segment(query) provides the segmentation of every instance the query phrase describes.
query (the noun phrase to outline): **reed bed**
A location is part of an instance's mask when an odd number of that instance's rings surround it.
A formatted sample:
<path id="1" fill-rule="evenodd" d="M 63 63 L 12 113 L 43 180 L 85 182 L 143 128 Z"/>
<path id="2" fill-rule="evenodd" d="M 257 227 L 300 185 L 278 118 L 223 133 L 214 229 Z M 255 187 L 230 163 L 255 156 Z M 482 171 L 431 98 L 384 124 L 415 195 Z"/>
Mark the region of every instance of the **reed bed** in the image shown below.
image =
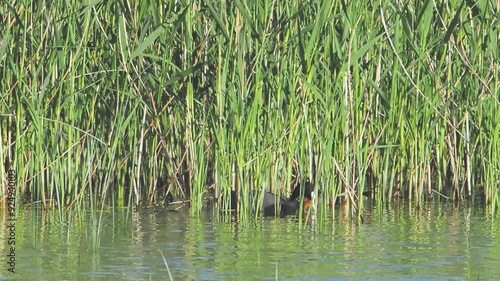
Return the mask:
<path id="1" fill-rule="evenodd" d="M 0 4 L 0 58 L 1 92 L 0 107 L 1 175 L 9 169 L 17 170 L 20 201 L 57 208 L 164 204 L 171 193 L 177 201 L 189 201 L 193 215 L 202 212 L 206 197 L 216 198 L 222 210 L 228 209 L 228 195 L 233 188 L 241 195 L 239 216 L 243 219 L 258 215 L 248 195 L 252 191 L 270 191 L 287 196 L 294 181 L 310 179 L 321 192 L 319 213 L 323 216 L 334 211 L 337 204 L 347 204 L 354 214 L 363 209 L 363 193 L 368 194 L 380 205 L 403 199 L 418 204 L 427 200 L 441 199 L 460 200 L 478 198 L 495 210 L 500 202 L 500 117 L 498 0 L 458 1 L 319 1 L 127 1 L 20 1 Z"/>

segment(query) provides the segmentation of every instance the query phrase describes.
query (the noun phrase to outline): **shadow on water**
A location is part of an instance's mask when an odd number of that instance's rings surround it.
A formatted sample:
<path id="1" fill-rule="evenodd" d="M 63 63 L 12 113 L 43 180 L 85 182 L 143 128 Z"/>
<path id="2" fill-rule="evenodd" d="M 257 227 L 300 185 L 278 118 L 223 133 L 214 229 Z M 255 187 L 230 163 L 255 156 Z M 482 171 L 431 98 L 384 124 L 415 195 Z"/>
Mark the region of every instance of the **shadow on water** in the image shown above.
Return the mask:
<path id="1" fill-rule="evenodd" d="M 0 280 L 75 280 L 169 280 L 161 254 L 165 256 L 174 280 L 432 280 L 499 280 L 500 276 L 497 269 L 500 262 L 500 224 L 489 217 L 488 211 L 480 208 L 456 207 L 449 204 L 437 204 L 428 207 L 414 208 L 402 205 L 381 209 L 374 208 L 365 212 L 363 224 L 354 223 L 342 209 L 337 210 L 335 216 L 322 225 L 307 224 L 301 229 L 294 218 L 262 218 L 245 224 L 232 222 L 230 218 L 220 219 L 209 212 L 203 217 L 191 218 L 187 211 L 172 212 L 161 209 L 140 210 L 127 217 L 127 210 L 104 211 L 102 219 L 99 250 L 94 249 L 94 225 L 88 215 L 72 216 L 62 224 L 57 213 L 26 210 L 18 215 L 16 250 L 16 275 L 6 272 L 6 242 L 0 245 L 2 270 Z M 2 231 L 0 240 L 5 241 L 6 231 Z"/>

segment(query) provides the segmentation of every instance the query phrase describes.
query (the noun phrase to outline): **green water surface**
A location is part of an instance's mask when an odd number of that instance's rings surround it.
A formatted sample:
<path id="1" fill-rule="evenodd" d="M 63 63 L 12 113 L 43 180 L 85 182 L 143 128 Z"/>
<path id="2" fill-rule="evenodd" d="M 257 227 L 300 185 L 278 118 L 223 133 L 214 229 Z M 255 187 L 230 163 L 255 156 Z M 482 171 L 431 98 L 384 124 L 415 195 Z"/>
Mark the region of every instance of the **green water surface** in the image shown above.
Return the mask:
<path id="1" fill-rule="evenodd" d="M 482 208 L 456 207 L 450 204 L 436 204 L 419 208 L 398 206 L 365 210 L 363 224 L 354 221 L 340 209 L 323 224 L 310 221 L 302 225 L 292 218 L 261 219 L 247 223 L 238 223 L 227 217 L 220 219 L 209 209 L 203 217 L 191 218 L 186 210 L 172 212 L 161 209 L 120 210 L 97 212 L 70 213 L 29 208 L 18 212 L 15 233 L 15 273 L 9 272 L 8 224 L 6 214 L 2 215 L 0 238 L 0 280 L 171 280 L 161 253 L 165 256 L 173 280 L 500 280 L 500 224 L 489 216 L 488 211 Z"/>

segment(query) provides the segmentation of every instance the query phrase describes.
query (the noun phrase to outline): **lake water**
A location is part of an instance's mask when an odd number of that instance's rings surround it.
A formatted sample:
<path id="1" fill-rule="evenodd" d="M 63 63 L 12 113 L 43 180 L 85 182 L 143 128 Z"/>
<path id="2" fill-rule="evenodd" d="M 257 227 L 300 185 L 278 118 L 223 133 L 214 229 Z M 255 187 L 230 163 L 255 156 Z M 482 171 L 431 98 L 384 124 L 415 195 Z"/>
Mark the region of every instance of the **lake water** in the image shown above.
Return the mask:
<path id="1" fill-rule="evenodd" d="M 7 237 L 9 233 L 5 212 L 1 210 L 2 218 L 0 237 L 0 280 L 171 280 L 162 255 L 164 255 L 173 280 L 500 280 L 500 224 L 491 218 L 488 209 L 463 207 L 458 208 L 448 204 L 436 204 L 418 209 L 402 205 L 384 208 L 373 208 L 364 212 L 364 223 L 354 222 L 341 208 L 324 223 L 307 222 L 302 225 L 292 218 L 259 219 L 249 223 L 231 222 L 231 218 L 220 219 L 209 209 L 203 217 L 191 218 L 187 210 L 171 212 L 164 209 L 150 210 L 144 209 L 131 213 L 126 210 L 107 210 L 97 215 L 101 222 L 94 224 L 90 212 L 69 214 L 65 212 L 32 210 L 19 211 L 16 228 L 15 273 L 9 272 Z"/>

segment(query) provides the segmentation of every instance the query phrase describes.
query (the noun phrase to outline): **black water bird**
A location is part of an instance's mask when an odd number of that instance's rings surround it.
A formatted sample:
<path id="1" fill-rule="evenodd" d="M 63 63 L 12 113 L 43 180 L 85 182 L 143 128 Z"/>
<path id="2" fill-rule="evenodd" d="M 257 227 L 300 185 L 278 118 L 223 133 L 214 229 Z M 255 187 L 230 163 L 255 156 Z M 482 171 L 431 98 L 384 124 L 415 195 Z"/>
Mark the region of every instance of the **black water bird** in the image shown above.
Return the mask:
<path id="1" fill-rule="evenodd" d="M 300 209 L 301 195 L 301 185 L 299 182 L 295 187 L 291 195 L 288 199 L 277 195 L 268 191 L 263 194 L 262 206 L 262 210 L 263 216 L 275 216 L 279 215 L 281 217 L 296 215 Z M 303 206 L 302 210 L 306 211 L 310 207 L 312 199 L 314 194 L 314 190 L 313 186 L 310 182 L 306 182 L 303 187 Z M 232 190 L 231 195 L 231 209 L 236 209 L 236 192 Z M 258 194 L 254 193 L 251 199 L 252 200 L 258 196 Z"/>

